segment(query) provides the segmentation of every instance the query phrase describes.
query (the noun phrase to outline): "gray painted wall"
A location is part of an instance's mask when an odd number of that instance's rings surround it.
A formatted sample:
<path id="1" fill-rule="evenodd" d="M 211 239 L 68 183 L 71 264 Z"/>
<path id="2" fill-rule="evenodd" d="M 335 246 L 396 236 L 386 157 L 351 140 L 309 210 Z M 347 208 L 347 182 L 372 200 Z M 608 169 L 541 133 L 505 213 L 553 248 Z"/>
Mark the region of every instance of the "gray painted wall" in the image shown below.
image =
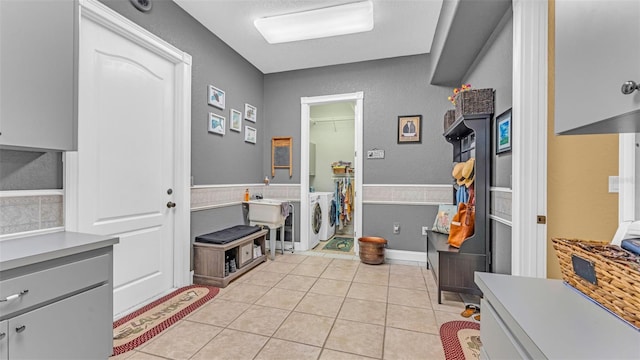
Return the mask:
<path id="1" fill-rule="evenodd" d="M 264 136 L 294 136 L 294 173 L 292 178 L 275 176 L 274 183 L 299 183 L 300 152 L 300 97 L 327 95 L 364 91 L 364 150 L 376 148 L 385 150 L 385 160 L 364 160 L 364 184 L 450 184 L 451 159 L 441 154 L 451 152 L 451 147 L 442 136 L 442 123 L 443 115 L 450 105 L 446 99 L 451 89 L 428 84 L 430 64 L 430 58 L 427 54 L 395 58 L 265 75 L 265 101 L 267 122 Z M 423 114 L 422 144 L 397 144 L 397 116 L 410 115 Z M 270 152 L 263 155 L 265 172 L 270 165 Z"/>
<path id="2" fill-rule="evenodd" d="M 60 152 L 38 152 L 32 151 L 0 150 L 0 191 L 13 190 L 62 189 L 63 184 L 62 165 L 62 157 Z"/>
<path id="3" fill-rule="evenodd" d="M 512 13 L 510 9 L 505 16 L 487 44 L 466 77 L 464 82 L 472 84 L 472 88 L 495 88 L 495 117 L 512 107 L 512 96 L 513 22 Z M 492 175 L 491 182 L 492 186 L 511 188 L 512 156 L 510 152 L 493 157 Z M 492 124 L 493 134 L 495 134 L 495 119 Z M 491 148 L 495 150 L 495 142 Z M 512 120 L 517 124 L 517 119 Z"/>
<path id="4" fill-rule="evenodd" d="M 363 218 L 367 221 L 363 224 L 364 230 L 364 236 L 377 236 L 385 238 L 388 241 L 387 248 L 392 249 L 422 252 L 426 252 L 426 236 L 421 236 L 421 226 L 425 226 L 432 227 L 437 213 L 438 206 L 413 206 L 391 205 L 382 205 L 364 204 L 363 209 Z M 393 234 L 393 226 L 394 222 L 400 223 L 400 234 Z"/>
<path id="5" fill-rule="evenodd" d="M 512 246 L 511 237 L 512 231 L 511 227 L 496 221 L 491 221 L 491 232 L 493 237 L 492 242 L 492 271 L 496 273 L 511 275 L 511 260 Z"/>
<path id="6" fill-rule="evenodd" d="M 495 134 L 495 117 L 512 107 L 513 29 L 513 20 L 512 9 L 509 9 L 494 32 L 465 78 L 465 83 L 471 83 L 473 88 L 495 88 L 495 115 L 492 121 L 492 133 Z M 492 268 L 494 272 L 511 274 L 511 227 L 491 220 L 492 254 Z M 491 186 L 511 188 L 512 160 L 511 152 L 495 155 L 495 135 L 493 135 L 491 148 L 494 153 L 492 160 Z M 513 126 L 517 126 L 518 119 L 513 119 Z"/>
<path id="7" fill-rule="evenodd" d="M 263 178 L 261 153 L 264 149 L 263 133 L 264 119 L 262 91 L 263 85 L 263 74 L 173 2 L 169 1 L 154 1 L 152 10 L 145 14 L 136 10 L 129 0 L 101 0 L 106 5 L 168 42 L 192 56 L 192 164 L 192 173 L 194 184 L 228 184 L 261 182 Z M 253 123 L 243 120 L 242 133 L 230 131 L 228 127 L 230 108 L 244 112 L 244 103 L 249 103 L 257 107 L 257 122 Z M 227 134 L 223 136 L 206 132 L 209 111 L 227 118 Z M 213 85 L 226 92 L 226 108 L 222 111 L 207 104 L 207 93 L 208 85 Z M 257 144 L 244 143 L 244 124 L 257 128 L 258 134 Z"/>
<path id="8" fill-rule="evenodd" d="M 300 98 L 304 97 L 347 93 L 364 91 L 364 127 L 363 140 L 364 150 L 376 148 L 385 150 L 385 160 L 365 160 L 363 174 L 364 184 L 451 184 L 452 146 L 443 139 L 443 115 L 450 107 L 447 97 L 451 88 L 429 85 L 431 64 L 429 55 L 411 56 L 265 75 L 265 110 L 267 121 L 264 130 L 267 139 L 273 136 L 292 136 L 294 140 L 294 172 L 291 179 L 287 174 L 277 173 L 273 183 L 300 183 Z M 437 207 L 429 206 L 376 205 L 368 204 L 363 212 L 363 235 L 377 235 L 390 239 L 389 249 L 424 251 L 424 240 L 420 234 L 420 226 L 433 224 Z M 422 142 L 418 144 L 397 144 L 397 116 L 418 114 L 423 116 Z M 399 235 L 392 236 L 393 221 L 400 221 L 403 229 Z M 271 153 L 264 151 L 264 172 L 269 170 Z M 389 218 L 389 212 L 393 212 L 394 216 Z"/>

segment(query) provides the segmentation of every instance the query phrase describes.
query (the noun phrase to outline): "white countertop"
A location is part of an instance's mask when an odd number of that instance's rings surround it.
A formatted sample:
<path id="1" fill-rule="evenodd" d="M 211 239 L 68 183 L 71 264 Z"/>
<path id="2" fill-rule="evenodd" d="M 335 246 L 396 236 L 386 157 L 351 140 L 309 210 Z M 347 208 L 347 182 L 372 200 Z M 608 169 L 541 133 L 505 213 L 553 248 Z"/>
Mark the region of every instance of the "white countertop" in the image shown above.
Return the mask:
<path id="1" fill-rule="evenodd" d="M 62 231 L 53 233 L 10 239 L 0 241 L 0 271 L 11 269 L 57 258 L 114 245 L 119 242 L 119 238 L 111 236 L 104 236 L 89 234 Z"/>
<path id="2" fill-rule="evenodd" d="M 484 296 L 508 323 L 519 328 L 539 349 L 548 359 L 640 359 L 640 333 L 629 325 L 560 280 L 556 280 L 522 277 L 475 272 L 475 282 L 483 292 Z"/>

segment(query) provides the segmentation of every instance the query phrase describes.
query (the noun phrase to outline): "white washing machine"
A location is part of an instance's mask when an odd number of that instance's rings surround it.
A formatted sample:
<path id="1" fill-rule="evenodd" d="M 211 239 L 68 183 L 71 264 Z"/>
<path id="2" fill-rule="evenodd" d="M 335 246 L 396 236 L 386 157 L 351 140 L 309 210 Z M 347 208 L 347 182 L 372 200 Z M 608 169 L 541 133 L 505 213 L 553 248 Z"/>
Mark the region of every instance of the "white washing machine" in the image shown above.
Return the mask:
<path id="1" fill-rule="evenodd" d="M 310 193 L 309 196 L 310 221 L 309 238 L 308 242 L 309 246 L 309 250 L 313 248 L 318 245 L 320 237 L 320 231 L 322 227 L 322 213 L 320 201 L 320 197 L 319 193 Z"/>
<path id="2" fill-rule="evenodd" d="M 319 235 L 319 241 L 325 241 L 329 240 L 335 235 L 336 223 L 335 218 L 336 220 L 336 205 L 333 192 L 317 192 L 320 196 L 319 203 L 320 201 L 320 207 L 322 214 L 322 222 Z"/>

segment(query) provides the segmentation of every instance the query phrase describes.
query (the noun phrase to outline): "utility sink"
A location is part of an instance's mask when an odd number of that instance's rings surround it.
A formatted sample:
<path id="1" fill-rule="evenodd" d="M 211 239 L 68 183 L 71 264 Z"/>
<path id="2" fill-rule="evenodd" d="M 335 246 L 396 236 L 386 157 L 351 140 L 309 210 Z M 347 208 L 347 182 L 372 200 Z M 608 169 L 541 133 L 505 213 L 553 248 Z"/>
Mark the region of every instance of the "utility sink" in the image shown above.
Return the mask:
<path id="1" fill-rule="evenodd" d="M 282 214 L 281 207 L 283 200 L 269 199 L 256 199 L 248 201 L 249 207 L 249 220 L 254 222 L 275 223 L 279 223 L 285 220 Z"/>

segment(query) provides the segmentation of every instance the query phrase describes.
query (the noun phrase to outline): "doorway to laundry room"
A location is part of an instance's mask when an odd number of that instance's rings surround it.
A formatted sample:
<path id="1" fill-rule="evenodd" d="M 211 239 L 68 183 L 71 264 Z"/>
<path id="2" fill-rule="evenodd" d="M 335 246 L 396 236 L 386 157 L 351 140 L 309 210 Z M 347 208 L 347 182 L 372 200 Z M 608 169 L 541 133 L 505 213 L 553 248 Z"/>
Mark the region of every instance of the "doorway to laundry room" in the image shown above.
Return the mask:
<path id="1" fill-rule="evenodd" d="M 301 237 L 306 235 L 307 250 L 325 252 L 333 254 L 351 256 L 357 253 L 357 237 L 360 232 L 362 215 L 362 205 L 359 195 L 361 191 L 362 177 L 361 170 L 363 161 L 356 155 L 361 152 L 362 142 L 362 91 L 358 93 L 302 98 L 302 120 L 301 167 L 304 172 L 301 177 L 301 212 Z"/>
<path id="2" fill-rule="evenodd" d="M 311 232 L 310 237 L 317 237 L 318 245 L 312 248 L 317 251 L 354 255 L 354 203 L 355 105 L 355 101 L 344 101 L 332 103 L 311 105 L 310 110 L 309 137 L 309 194 L 311 213 Z M 313 239 L 312 244 L 317 242 Z"/>

